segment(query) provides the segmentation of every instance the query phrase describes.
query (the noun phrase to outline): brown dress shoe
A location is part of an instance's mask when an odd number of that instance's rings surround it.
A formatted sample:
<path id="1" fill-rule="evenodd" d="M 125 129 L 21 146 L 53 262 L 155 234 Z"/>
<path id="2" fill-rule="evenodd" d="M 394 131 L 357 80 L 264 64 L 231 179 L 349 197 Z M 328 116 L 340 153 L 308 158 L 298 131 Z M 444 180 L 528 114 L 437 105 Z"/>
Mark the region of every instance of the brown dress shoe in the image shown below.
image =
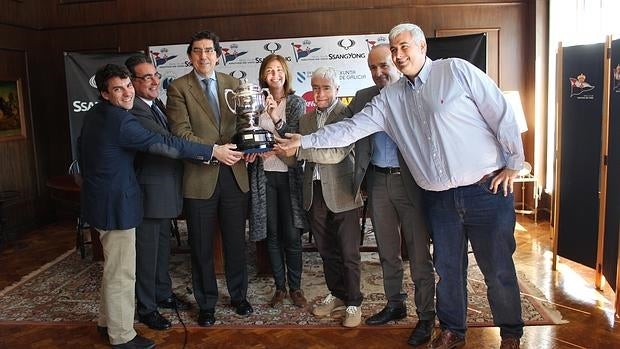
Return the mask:
<path id="1" fill-rule="evenodd" d="M 459 348 L 465 345 L 465 338 L 460 336 L 453 332 L 447 329 L 442 329 L 440 334 L 434 338 L 428 346 L 429 349 L 446 349 Z"/>
<path id="2" fill-rule="evenodd" d="M 302 290 L 298 289 L 299 290 L 294 290 L 290 291 L 290 296 L 292 301 L 295 306 L 300 308 L 304 308 L 304 309 L 308 307 L 308 303 L 306 299 Z"/>
<path id="3" fill-rule="evenodd" d="M 506 338 L 502 338 L 500 349 L 519 349 L 520 347 L 520 339 L 515 337 L 504 337 Z"/>
<path id="4" fill-rule="evenodd" d="M 276 290 L 276 291 L 269 304 L 273 308 L 280 307 L 282 304 L 286 296 L 286 291 L 284 290 Z"/>

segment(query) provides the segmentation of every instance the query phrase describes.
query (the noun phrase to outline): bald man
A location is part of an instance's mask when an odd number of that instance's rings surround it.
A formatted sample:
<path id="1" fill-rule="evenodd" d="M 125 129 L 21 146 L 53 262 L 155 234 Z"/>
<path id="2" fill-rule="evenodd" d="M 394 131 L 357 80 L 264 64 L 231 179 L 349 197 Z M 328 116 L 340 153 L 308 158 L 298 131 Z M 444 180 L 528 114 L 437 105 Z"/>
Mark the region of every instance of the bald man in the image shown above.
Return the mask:
<path id="1" fill-rule="evenodd" d="M 398 150 L 397 146 L 385 132 L 379 132 L 355 142 L 356 156 L 355 187 L 359 189 L 365 177 L 370 211 L 383 273 L 384 292 L 388 302 L 383 310 L 365 320 L 367 325 L 380 325 L 407 317 L 406 299 L 407 294 L 403 287 L 403 274 L 404 270 L 401 255 L 401 239 L 404 239 L 409 257 L 412 278 L 415 286 L 415 298 L 416 310 L 419 320 L 409 338 L 409 345 L 419 345 L 430 340 L 435 317 L 434 303 L 435 279 L 429 247 L 430 240 L 422 206 L 420 189 L 413 179 Z M 391 59 L 390 45 L 381 44 L 372 48 L 368 57 L 368 65 L 375 85 L 358 91 L 347 108 L 349 116 L 361 111 L 366 104 L 386 86 L 399 80 L 401 75 Z"/>

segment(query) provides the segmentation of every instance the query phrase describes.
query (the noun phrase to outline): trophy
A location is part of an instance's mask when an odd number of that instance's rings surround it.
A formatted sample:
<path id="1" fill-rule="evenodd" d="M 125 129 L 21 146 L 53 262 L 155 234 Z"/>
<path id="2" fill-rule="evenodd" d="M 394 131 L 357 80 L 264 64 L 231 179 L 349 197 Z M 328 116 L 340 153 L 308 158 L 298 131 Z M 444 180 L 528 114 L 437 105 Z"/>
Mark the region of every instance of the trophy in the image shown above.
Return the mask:
<path id="1" fill-rule="evenodd" d="M 236 128 L 237 132 L 236 137 L 237 150 L 247 153 L 256 153 L 265 152 L 271 150 L 276 142 L 272 133 L 259 127 L 258 125 L 259 117 L 265 108 L 265 98 L 268 93 L 268 89 L 249 83 L 247 79 L 241 79 L 241 84 L 236 90 L 226 89 L 224 95 L 227 105 L 232 112 L 237 115 L 237 121 Z M 228 97 L 229 93 L 233 95 L 232 100 L 232 107 Z"/>

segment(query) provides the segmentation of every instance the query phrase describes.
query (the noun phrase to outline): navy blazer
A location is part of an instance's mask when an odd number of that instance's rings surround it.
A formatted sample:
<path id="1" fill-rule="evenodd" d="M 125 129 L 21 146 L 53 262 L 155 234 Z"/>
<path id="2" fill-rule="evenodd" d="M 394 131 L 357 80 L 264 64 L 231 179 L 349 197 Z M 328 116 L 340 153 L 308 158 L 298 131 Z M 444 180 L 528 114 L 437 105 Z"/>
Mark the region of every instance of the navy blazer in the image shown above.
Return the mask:
<path id="1" fill-rule="evenodd" d="M 144 218 L 176 218 L 181 214 L 183 203 L 182 189 L 183 171 L 183 161 L 149 153 L 140 152 L 136 155 L 135 164 L 136 175 L 142 191 Z M 171 135 L 170 130 L 160 123 L 149 106 L 141 99 L 136 96 L 133 107 L 130 111 L 138 120 L 144 128 L 163 135 Z M 157 99 L 153 101 L 165 115 L 166 109 L 162 102 Z"/>
<path id="2" fill-rule="evenodd" d="M 95 105 L 86 113 L 79 141 L 79 159 L 83 183 L 81 189 L 81 205 L 82 217 L 93 227 L 104 230 L 121 230 L 134 228 L 141 223 L 143 216 L 142 201 L 139 187 L 134 170 L 134 160 L 137 150 L 175 158 L 184 158 L 202 161 L 209 160 L 212 155 L 212 146 L 194 143 L 171 136 L 165 136 L 145 129 L 131 113 L 104 101 Z"/>

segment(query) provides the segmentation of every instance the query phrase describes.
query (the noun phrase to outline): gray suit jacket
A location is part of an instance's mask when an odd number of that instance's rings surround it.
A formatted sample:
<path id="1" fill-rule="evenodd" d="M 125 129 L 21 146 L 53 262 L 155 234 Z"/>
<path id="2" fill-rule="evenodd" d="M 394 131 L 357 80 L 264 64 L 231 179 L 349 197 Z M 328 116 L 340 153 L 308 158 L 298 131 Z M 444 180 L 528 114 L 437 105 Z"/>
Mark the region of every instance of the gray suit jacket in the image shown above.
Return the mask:
<path id="1" fill-rule="evenodd" d="M 183 161 L 152 154 L 142 152 L 137 154 L 134 164 L 138 182 L 142 191 L 144 218 L 174 218 L 180 215 L 183 203 L 182 191 Z M 134 106 L 130 111 L 138 120 L 144 128 L 163 135 L 171 135 L 169 129 L 160 124 L 150 108 L 142 99 L 135 97 Z M 166 108 L 159 99 L 153 102 L 166 114 Z"/>
<path id="2" fill-rule="evenodd" d="M 236 115 L 230 111 L 224 99 L 224 89 L 236 89 L 240 84 L 239 80 L 222 73 L 216 72 L 221 119 L 219 126 L 205 96 L 202 83 L 197 79 L 196 74 L 192 71 L 187 74 L 173 81 L 167 90 L 167 112 L 172 132 L 182 138 L 199 143 L 220 145 L 233 142 L 233 138 L 236 133 Z M 200 199 L 208 199 L 213 195 L 219 174 L 219 166 L 225 165 L 213 164 L 207 165 L 185 162 L 185 169 L 183 181 L 183 194 L 185 198 Z M 244 161 L 238 161 L 232 168 L 238 186 L 244 192 L 248 192 L 249 186 L 247 170 Z"/>
<path id="3" fill-rule="evenodd" d="M 354 183 L 356 190 L 360 190 L 373 153 L 372 140 L 372 135 L 356 141 L 355 146 L 355 181 Z M 404 160 L 398 151 L 399 164 L 401 171 L 401 175 L 409 198 L 415 207 L 422 207 L 422 194 L 421 189 L 414 180 Z M 350 117 L 362 110 L 366 104 L 372 100 L 372 98 L 380 93 L 380 89 L 376 86 L 372 86 L 358 91 L 353 99 L 344 111 L 344 117 Z"/>
<path id="4" fill-rule="evenodd" d="M 297 159 L 306 160 L 303 184 L 303 193 L 304 209 L 309 210 L 312 204 L 313 194 L 313 174 L 315 166 L 319 167 L 323 197 L 329 210 L 335 213 L 343 212 L 363 206 L 363 202 L 359 193 L 354 184 L 354 173 L 355 169 L 353 145 L 341 148 L 315 149 L 300 149 Z M 299 130 L 302 135 L 310 134 L 317 130 L 317 112 L 313 111 L 304 115 L 299 121 Z M 327 118 L 325 125 L 342 120 L 346 107 L 339 101 Z"/>

